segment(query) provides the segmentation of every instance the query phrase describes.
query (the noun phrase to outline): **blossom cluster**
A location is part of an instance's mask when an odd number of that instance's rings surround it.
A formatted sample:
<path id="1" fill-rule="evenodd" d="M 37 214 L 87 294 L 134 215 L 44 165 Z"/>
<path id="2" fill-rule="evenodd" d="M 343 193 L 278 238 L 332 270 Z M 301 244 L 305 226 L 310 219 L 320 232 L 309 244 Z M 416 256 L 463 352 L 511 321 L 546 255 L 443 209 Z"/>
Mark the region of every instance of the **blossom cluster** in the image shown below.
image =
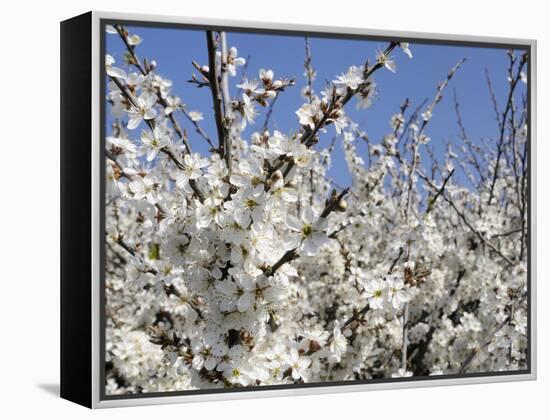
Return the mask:
<path id="1" fill-rule="evenodd" d="M 313 89 L 304 89 L 306 102 L 294 113 L 297 129 L 289 133 L 257 127 L 258 107 L 269 107 L 295 80 L 275 77 L 273 70 L 261 69 L 257 78 L 235 81 L 238 68 L 247 64 L 235 47 L 228 48 L 225 32 L 207 34 L 210 63 L 195 63 L 189 84 L 212 92 L 219 145 L 215 145 L 199 124 L 206 118 L 172 93 L 172 82 L 157 73 L 157 62 L 138 59 L 137 48 L 142 39 L 120 25 L 107 26 L 107 32 L 120 39 L 128 49 L 121 62 L 111 55 L 105 56 L 106 98 L 114 125 L 105 140 L 106 166 L 106 393 L 111 394 L 368 379 L 478 371 L 518 370 L 527 364 L 527 291 L 526 212 L 525 190 L 527 135 L 525 116 L 513 122 L 514 144 L 502 142 L 511 159 L 497 158 L 493 149 L 468 155 L 477 146 L 465 139 L 461 151 L 449 151 L 439 179 L 426 173 L 419 150 L 431 141 L 424 131 L 437 102 L 406 123 L 407 104 L 391 119 L 389 135 L 375 144 L 344 111 L 352 99 L 359 110 L 371 106 L 376 96 L 375 71 L 397 71 L 391 55 L 399 48 L 412 59 L 408 43 L 390 42 L 371 65 L 351 66 L 316 95 Z M 348 187 L 337 186 L 328 175 L 334 143 L 326 148 L 316 147 L 320 134 L 332 129 L 343 147 L 352 182 Z M 454 165 L 460 165 L 475 187 L 453 182 Z M 207 141 L 212 149 L 208 156 L 191 151 L 194 142 Z M 474 157 L 486 160 L 489 170 L 475 175 Z M 178 120 L 183 119 L 196 134 L 192 139 Z M 368 163 L 357 151 L 364 143 L 368 149 Z M 310 66 L 305 72 L 311 86 L 315 72 Z M 257 131 L 244 137 L 247 126 Z M 518 84 L 512 71 L 511 89 Z M 490 174 L 497 173 L 492 188 Z"/>

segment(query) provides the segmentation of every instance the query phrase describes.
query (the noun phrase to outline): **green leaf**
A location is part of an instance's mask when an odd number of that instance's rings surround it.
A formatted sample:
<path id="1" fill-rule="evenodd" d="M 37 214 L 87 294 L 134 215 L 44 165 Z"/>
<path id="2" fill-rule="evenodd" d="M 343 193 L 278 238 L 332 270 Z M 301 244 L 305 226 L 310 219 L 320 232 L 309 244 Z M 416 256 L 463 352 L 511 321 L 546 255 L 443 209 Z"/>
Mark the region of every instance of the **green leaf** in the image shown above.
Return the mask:
<path id="1" fill-rule="evenodd" d="M 151 260 L 156 260 L 160 259 L 160 249 L 158 244 L 152 244 L 149 249 L 148 258 Z"/>

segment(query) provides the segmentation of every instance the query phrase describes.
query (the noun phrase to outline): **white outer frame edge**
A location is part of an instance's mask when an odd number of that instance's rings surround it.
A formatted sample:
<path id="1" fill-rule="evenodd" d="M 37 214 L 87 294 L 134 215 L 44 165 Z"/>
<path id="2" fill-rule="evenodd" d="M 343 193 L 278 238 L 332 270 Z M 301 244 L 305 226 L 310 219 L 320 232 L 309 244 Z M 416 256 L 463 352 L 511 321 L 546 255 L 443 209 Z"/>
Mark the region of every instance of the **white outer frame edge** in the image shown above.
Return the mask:
<path id="1" fill-rule="evenodd" d="M 537 141 L 538 137 L 537 126 L 537 40 L 529 40 L 528 43 L 530 47 L 529 77 L 530 83 L 530 125 L 530 152 L 528 164 L 530 167 L 530 175 L 529 179 L 530 189 L 530 220 L 530 274 L 530 290 L 529 290 L 531 310 L 530 317 L 531 324 L 530 329 L 531 370 L 530 379 L 537 380 L 537 306 L 538 297 L 537 292 L 538 269 L 537 262 L 537 158 Z"/>
<path id="2" fill-rule="evenodd" d="M 528 39 L 430 33 L 370 29 L 347 27 L 325 26 L 264 22 L 138 14 L 94 11 L 92 17 L 92 181 L 91 189 L 92 195 L 92 347 L 92 408 L 109 408 L 127 406 L 133 406 L 262 398 L 399 389 L 509 382 L 537 380 L 537 368 L 536 311 L 537 306 L 536 283 L 537 276 L 536 255 L 536 173 L 537 117 L 536 100 L 536 61 L 536 40 Z M 530 183 L 531 193 L 531 229 L 530 233 L 531 271 L 530 287 L 531 311 L 531 335 L 530 339 L 531 361 L 531 374 L 514 374 L 506 376 L 491 376 L 444 379 L 433 379 L 421 381 L 374 383 L 370 384 L 326 385 L 321 387 L 261 390 L 237 392 L 198 394 L 190 395 L 144 397 L 107 400 L 100 399 L 100 330 L 100 256 L 99 219 L 100 167 L 104 162 L 100 158 L 100 96 L 99 92 L 100 80 L 99 68 L 100 48 L 100 19 L 127 20 L 161 23 L 204 25 L 250 29 L 313 32 L 332 34 L 339 34 L 404 38 L 419 38 L 429 40 L 437 40 L 481 43 L 518 44 L 528 45 L 530 49 L 529 71 L 530 75 L 531 135 Z"/>

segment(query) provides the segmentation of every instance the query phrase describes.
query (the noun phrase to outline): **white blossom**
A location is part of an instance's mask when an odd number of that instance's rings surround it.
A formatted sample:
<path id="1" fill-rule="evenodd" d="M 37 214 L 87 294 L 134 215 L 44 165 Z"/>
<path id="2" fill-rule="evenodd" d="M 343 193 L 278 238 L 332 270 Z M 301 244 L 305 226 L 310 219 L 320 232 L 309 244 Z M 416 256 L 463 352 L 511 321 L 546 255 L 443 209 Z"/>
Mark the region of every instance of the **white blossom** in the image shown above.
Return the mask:
<path id="1" fill-rule="evenodd" d="M 329 346 L 330 355 L 329 357 L 329 361 L 340 362 L 342 358 L 342 355 L 346 352 L 347 348 L 347 338 L 341 333 L 340 324 L 336 321 L 333 331 L 333 337 L 331 342 Z"/>
<path id="2" fill-rule="evenodd" d="M 204 119 L 202 113 L 198 111 L 189 111 L 189 113 L 188 114 L 192 121 L 198 122 Z"/>
<path id="3" fill-rule="evenodd" d="M 307 381 L 308 373 L 307 369 L 311 364 L 311 360 L 306 356 L 300 355 L 296 349 L 292 347 L 286 361 L 292 371 L 292 378 L 295 380 L 302 379 Z"/>
<path id="4" fill-rule="evenodd" d="M 155 127 L 153 131 L 147 130 L 142 130 L 141 139 L 142 144 L 139 149 L 139 155 L 146 155 L 147 161 L 153 161 L 161 150 L 164 148 L 169 147 L 170 141 L 168 137 L 163 133 L 159 127 Z"/>
<path id="5" fill-rule="evenodd" d="M 127 125 L 128 129 L 134 129 L 138 127 L 142 120 L 152 120 L 156 115 L 156 111 L 153 107 L 156 102 L 156 97 L 150 94 L 143 94 L 136 99 L 136 104 L 132 106 L 128 112 L 129 121 Z"/>
<path id="6" fill-rule="evenodd" d="M 328 242 L 328 238 L 325 232 L 326 226 L 326 219 L 319 217 L 311 207 L 307 207 L 300 213 L 300 219 L 291 215 L 287 216 L 287 224 L 290 230 L 299 233 L 296 236 L 296 240 L 300 242 L 300 251 L 303 251 L 307 255 L 311 256 L 316 254 L 319 249 Z"/>
<path id="7" fill-rule="evenodd" d="M 387 69 L 393 73 L 397 72 L 396 71 L 396 66 L 395 62 L 392 58 L 382 51 L 377 52 L 377 63 L 383 66 Z"/>
<path id="8" fill-rule="evenodd" d="M 173 96 L 167 96 L 166 98 L 166 102 L 168 105 L 165 109 L 165 114 L 168 115 L 174 112 L 181 104 L 181 100 L 179 97 Z"/>
<path id="9" fill-rule="evenodd" d="M 187 154 L 185 155 L 183 164 L 184 166 L 183 170 L 179 172 L 176 182 L 178 186 L 184 190 L 187 186 L 190 180 L 195 180 L 203 175 L 202 169 L 209 165 L 209 161 L 203 158 L 198 154 Z"/>
<path id="10" fill-rule="evenodd" d="M 413 57 L 412 53 L 410 49 L 409 44 L 408 42 L 400 42 L 399 45 L 400 47 L 407 56 L 412 59 Z"/>
<path id="11" fill-rule="evenodd" d="M 107 54 L 106 53 L 105 59 L 106 73 L 110 76 L 116 78 L 123 79 L 123 80 L 127 78 L 127 75 L 125 71 L 119 68 L 114 66 L 115 62 L 115 60 L 111 55 Z"/>
<path id="12" fill-rule="evenodd" d="M 337 85 L 342 85 L 350 89 L 354 90 L 358 88 L 360 84 L 364 82 L 364 70 L 362 67 L 350 66 L 347 73 L 343 73 L 332 82 Z"/>

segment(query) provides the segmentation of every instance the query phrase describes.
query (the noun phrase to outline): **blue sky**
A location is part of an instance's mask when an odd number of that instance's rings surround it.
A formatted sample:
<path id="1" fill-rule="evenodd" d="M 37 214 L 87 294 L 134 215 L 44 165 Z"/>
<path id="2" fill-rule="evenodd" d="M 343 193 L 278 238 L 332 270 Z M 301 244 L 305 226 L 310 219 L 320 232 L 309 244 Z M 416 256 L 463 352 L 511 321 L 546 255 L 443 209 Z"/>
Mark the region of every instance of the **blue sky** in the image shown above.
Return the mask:
<path id="1" fill-rule="evenodd" d="M 485 69 L 489 71 L 499 106 L 504 107 L 508 85 L 506 80 L 508 60 L 504 49 L 410 43 L 414 59 L 410 59 L 398 49 L 393 55 L 397 65 L 396 75 L 383 68 L 374 75 L 379 93 L 371 108 L 357 111 L 353 102 L 345 110 L 376 144 L 390 131 L 389 120 L 396 113 L 407 96 L 411 101 L 410 112 L 425 99 L 433 100 L 437 84 L 444 80 L 449 70 L 462 58 L 467 59 L 449 85 L 435 111 L 426 132 L 430 136 L 438 158 L 442 158 L 447 142 L 460 144 L 454 109 L 453 88 L 456 88 L 464 123 L 470 138 L 476 142 L 483 138 L 496 138 L 497 124 L 486 84 Z M 194 69 L 191 64 L 192 59 L 202 65 L 207 63 L 206 39 L 203 31 L 196 30 L 141 27 L 128 27 L 129 32 L 138 34 L 144 40 L 137 48 L 138 57 L 157 60 L 157 73 L 173 81 L 172 93 L 179 96 L 189 109 L 203 112 L 202 128 L 215 140 L 216 132 L 212 109 L 212 98 L 207 88 L 197 89 L 194 85 L 187 83 Z M 229 32 L 228 37 L 229 46 L 236 46 L 241 57 L 250 57 L 247 72 L 248 78 L 257 78 L 260 68 L 273 69 L 276 77 L 294 77 L 297 84 L 280 95 L 274 108 L 269 128 L 289 132 L 296 131 L 299 127 L 295 112 L 304 101 L 299 92 L 305 84 L 304 71 L 305 46 L 303 36 L 291 36 Z M 318 74 L 313 88 L 319 93 L 326 81 L 331 81 L 351 65 L 362 65 L 368 57 L 372 62 L 377 51 L 385 47 L 387 42 L 366 40 L 334 39 L 310 37 L 312 63 Z M 350 180 L 340 142 L 333 153 L 333 166 L 328 174 L 340 185 L 350 185 Z M 176 114 L 180 124 L 188 130 L 193 151 L 207 153 L 207 143 L 196 134 L 182 114 Z M 124 46 L 118 35 L 106 34 L 106 51 L 115 57 L 117 64 L 122 62 Z M 334 127 L 330 126 L 326 134 L 322 135 L 319 147 L 326 146 L 334 136 Z M 245 132 L 245 138 L 254 130 L 259 130 L 264 120 L 264 111 L 257 119 L 258 124 Z M 233 80 L 232 95 L 238 94 L 234 84 L 240 83 L 241 71 Z M 136 130 L 130 134 L 138 138 L 140 130 Z M 521 85 L 518 94 L 525 91 L 525 86 Z M 360 152 L 364 153 L 365 147 L 359 146 Z"/>

